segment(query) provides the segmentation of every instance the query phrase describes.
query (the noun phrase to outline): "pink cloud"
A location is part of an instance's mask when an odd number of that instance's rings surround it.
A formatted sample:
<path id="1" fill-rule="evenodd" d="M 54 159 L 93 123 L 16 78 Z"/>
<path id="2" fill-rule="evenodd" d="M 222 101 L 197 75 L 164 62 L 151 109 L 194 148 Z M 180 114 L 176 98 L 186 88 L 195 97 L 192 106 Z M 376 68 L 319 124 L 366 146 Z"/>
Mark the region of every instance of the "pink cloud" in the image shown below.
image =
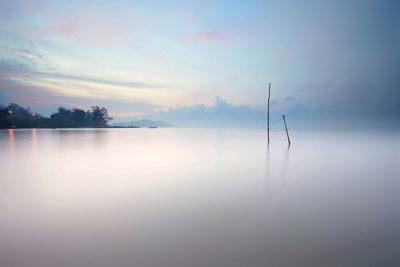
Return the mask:
<path id="1" fill-rule="evenodd" d="M 62 38 L 67 39 L 80 44 L 92 46 L 123 46 L 128 43 L 127 35 L 136 25 L 132 23 L 132 19 L 128 20 L 125 17 L 103 8 L 90 6 L 87 6 L 79 9 L 72 13 L 63 16 L 59 18 L 49 27 L 49 31 L 55 35 Z"/>
<path id="2" fill-rule="evenodd" d="M 41 25 L 28 26 L 12 25 L 13 29 L 28 39 L 35 40 L 48 40 L 49 37 L 53 37 L 85 46 L 115 48 L 115 49 L 130 50 L 137 46 L 131 32 L 138 27 L 138 23 L 132 16 L 129 10 L 121 10 L 106 6 L 97 6 L 86 4 L 62 14 L 54 8 L 50 10 L 43 21 Z"/>
<path id="3" fill-rule="evenodd" d="M 217 32 L 211 31 L 207 31 L 209 32 L 201 32 L 194 34 L 189 37 L 189 40 L 198 42 L 211 43 L 225 43 L 230 42 L 233 40 L 230 38 Z"/>

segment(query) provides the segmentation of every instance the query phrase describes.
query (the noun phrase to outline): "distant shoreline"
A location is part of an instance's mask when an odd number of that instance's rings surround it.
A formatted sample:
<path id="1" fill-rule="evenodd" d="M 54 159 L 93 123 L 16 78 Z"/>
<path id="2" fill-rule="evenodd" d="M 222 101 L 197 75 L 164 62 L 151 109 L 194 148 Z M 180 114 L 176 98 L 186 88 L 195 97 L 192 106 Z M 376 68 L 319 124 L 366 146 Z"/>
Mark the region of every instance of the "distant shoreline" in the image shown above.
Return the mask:
<path id="1" fill-rule="evenodd" d="M 27 129 L 101 129 L 126 128 L 159 128 L 157 127 L 148 127 L 130 126 L 109 126 L 105 127 L 16 127 L 0 128 L 0 130 L 10 130 Z"/>
<path id="2" fill-rule="evenodd" d="M 171 124 L 161 121 L 154 121 L 147 119 L 143 119 L 129 122 L 109 123 L 114 119 L 110 117 L 106 108 L 97 106 L 93 106 L 87 111 L 75 108 L 69 109 L 63 107 L 59 107 L 58 110 L 49 117 L 46 117 L 32 111 L 28 108 L 24 108 L 14 103 L 12 103 L 6 106 L 0 106 L 0 129 L 47 129 L 70 128 L 145 128 L 172 127 Z"/>

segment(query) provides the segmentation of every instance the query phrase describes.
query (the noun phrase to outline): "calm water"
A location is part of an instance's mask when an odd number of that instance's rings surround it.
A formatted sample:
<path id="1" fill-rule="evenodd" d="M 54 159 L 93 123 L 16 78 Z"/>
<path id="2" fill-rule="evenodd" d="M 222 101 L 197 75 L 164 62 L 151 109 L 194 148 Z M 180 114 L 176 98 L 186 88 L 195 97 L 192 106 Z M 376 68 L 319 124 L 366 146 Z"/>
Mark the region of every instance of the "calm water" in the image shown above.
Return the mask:
<path id="1" fill-rule="evenodd" d="M 265 132 L 261 130 L 187 129 L 99 129 L 39 130 L 0 130 L 0 267 L 93 267 L 126 266 L 141 267 L 308 266 L 400 266 L 400 129 L 292 130 L 293 145 L 288 149 L 283 132 L 273 132 L 269 149 L 266 143 Z"/>

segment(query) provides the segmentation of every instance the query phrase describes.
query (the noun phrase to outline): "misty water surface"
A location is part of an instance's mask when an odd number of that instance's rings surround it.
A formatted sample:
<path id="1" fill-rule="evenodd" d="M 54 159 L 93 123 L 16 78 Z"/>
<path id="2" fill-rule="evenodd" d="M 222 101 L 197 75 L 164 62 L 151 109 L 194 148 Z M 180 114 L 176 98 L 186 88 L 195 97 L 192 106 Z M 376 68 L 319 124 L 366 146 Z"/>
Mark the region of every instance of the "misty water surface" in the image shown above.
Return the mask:
<path id="1" fill-rule="evenodd" d="M 5 267 L 77 267 L 126 266 L 143 267 L 302 266 L 400 266 L 400 131 L 396 129 L 335 129 L 291 130 L 293 145 L 288 149 L 284 132 L 272 132 L 270 147 L 268 147 L 264 130 L 198 129 L 98 129 L 32 130 L 0 130 L 0 266 Z"/>

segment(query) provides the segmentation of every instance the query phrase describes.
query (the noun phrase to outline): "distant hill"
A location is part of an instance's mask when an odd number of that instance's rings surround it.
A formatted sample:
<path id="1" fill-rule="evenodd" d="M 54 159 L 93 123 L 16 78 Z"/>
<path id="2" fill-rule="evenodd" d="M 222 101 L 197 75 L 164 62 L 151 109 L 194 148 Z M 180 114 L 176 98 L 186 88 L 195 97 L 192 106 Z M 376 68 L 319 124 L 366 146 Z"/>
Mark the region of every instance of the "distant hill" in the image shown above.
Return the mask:
<path id="1" fill-rule="evenodd" d="M 138 120 L 127 122 L 112 123 L 111 125 L 114 126 L 134 127 L 144 127 L 142 128 L 151 127 L 172 127 L 172 125 L 168 123 L 161 121 L 154 121 L 146 119 L 141 119 L 143 120 Z"/>

